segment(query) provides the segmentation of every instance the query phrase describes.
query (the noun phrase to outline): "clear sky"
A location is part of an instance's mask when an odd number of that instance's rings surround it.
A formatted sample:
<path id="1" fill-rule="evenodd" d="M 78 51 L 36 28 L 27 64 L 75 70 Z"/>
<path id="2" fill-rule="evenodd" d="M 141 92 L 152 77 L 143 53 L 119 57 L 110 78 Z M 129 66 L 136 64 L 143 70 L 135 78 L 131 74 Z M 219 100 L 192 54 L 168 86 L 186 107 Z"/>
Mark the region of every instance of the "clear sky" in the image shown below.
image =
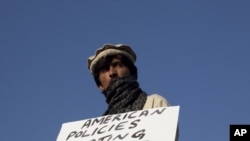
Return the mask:
<path id="1" fill-rule="evenodd" d="M 100 116 L 107 108 L 104 97 L 97 88 L 87 68 L 87 58 L 105 43 L 123 43 L 131 45 L 138 57 L 136 64 L 138 68 L 140 87 L 149 94 L 157 93 L 165 97 L 173 105 L 181 105 L 179 121 L 180 129 L 180 141 L 229 141 L 229 124 L 250 124 L 250 37 L 250 0 L 212 0 L 202 1 L 198 0 L 180 1 L 175 0 L 157 1 L 118 1 L 52 0 L 0 0 L 0 6 L 0 141 L 55 141 L 59 132 L 62 123 L 72 121 L 85 119 Z"/>

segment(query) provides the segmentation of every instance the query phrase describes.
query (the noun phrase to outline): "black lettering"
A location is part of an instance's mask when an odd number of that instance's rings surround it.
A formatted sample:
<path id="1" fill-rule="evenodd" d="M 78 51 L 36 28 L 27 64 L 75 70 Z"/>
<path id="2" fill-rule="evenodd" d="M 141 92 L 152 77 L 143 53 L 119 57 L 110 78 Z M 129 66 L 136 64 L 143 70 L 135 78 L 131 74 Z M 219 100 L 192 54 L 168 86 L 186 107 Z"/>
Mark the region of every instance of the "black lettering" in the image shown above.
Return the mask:
<path id="1" fill-rule="evenodd" d="M 162 110 L 161 108 L 161 112 L 159 109 L 156 110 L 152 113 L 150 114 L 152 115 L 156 113 L 158 114 L 162 114 L 165 110 L 167 108 L 163 108 Z"/>
<path id="2" fill-rule="evenodd" d="M 105 118 L 106 117 L 103 117 L 99 119 L 97 118 L 95 118 L 92 123 L 92 127 L 95 123 L 101 123 L 99 124 L 100 126 L 103 122 Z"/>
<path id="3" fill-rule="evenodd" d="M 83 132 L 82 131 L 78 132 L 75 136 L 75 138 L 77 138 L 81 136 Z"/>
<path id="4" fill-rule="evenodd" d="M 123 121 L 125 122 L 121 122 L 116 126 L 115 130 L 120 130 L 124 129 L 124 125 L 122 124 L 129 122 L 127 121 Z"/>
<path id="5" fill-rule="evenodd" d="M 82 137 L 86 137 L 91 135 L 90 134 L 86 134 L 87 130 L 85 130 L 82 135 Z"/>
<path id="6" fill-rule="evenodd" d="M 111 137 L 112 139 L 112 135 L 113 134 L 109 135 L 99 138 L 98 141 L 103 141 L 107 138 L 109 138 L 105 141 L 110 141 Z"/>
<path id="7" fill-rule="evenodd" d="M 106 116 L 104 121 L 101 123 L 106 124 L 107 124 L 109 120 L 111 120 L 112 115 L 107 115 L 109 116 Z"/>
<path id="8" fill-rule="evenodd" d="M 134 138 L 139 138 L 140 141 L 145 135 L 145 129 L 141 129 L 143 130 L 140 130 L 134 133 L 131 137 Z"/>
<path id="9" fill-rule="evenodd" d="M 118 114 L 114 116 L 112 122 L 116 121 L 114 120 L 120 121 L 120 116 L 122 115 Z"/>
<path id="10" fill-rule="evenodd" d="M 97 134 L 101 134 L 105 132 L 106 131 L 100 131 L 104 129 L 103 128 L 107 127 L 109 125 L 104 125 L 106 126 L 101 127 L 97 133 Z"/>
<path id="11" fill-rule="evenodd" d="M 140 122 L 140 119 L 136 119 L 138 120 L 135 120 L 130 123 L 132 125 L 128 128 L 130 129 L 134 128 L 138 125 L 137 122 Z"/>
<path id="12" fill-rule="evenodd" d="M 113 140 L 120 139 L 120 140 L 125 138 L 129 133 L 125 134 L 122 138 L 121 134 L 117 135 Z"/>
<path id="13" fill-rule="evenodd" d="M 134 118 L 137 116 L 131 116 L 137 112 L 138 111 L 133 111 L 135 112 L 130 113 L 128 117 L 129 119 Z"/>
<path id="14" fill-rule="evenodd" d="M 144 110 L 144 112 L 143 110 L 139 116 L 140 117 L 144 115 L 145 116 L 149 115 L 148 114 L 148 110 Z"/>
<path id="15" fill-rule="evenodd" d="M 108 131 L 111 131 L 112 129 L 115 125 L 114 123 L 109 129 Z"/>
<path id="16" fill-rule="evenodd" d="M 98 127 L 96 128 L 95 129 L 92 133 L 91 136 L 93 136 L 96 132 L 98 129 Z"/>
<path id="17" fill-rule="evenodd" d="M 77 133 L 76 131 L 72 131 L 68 136 L 66 139 L 67 140 L 73 136 Z"/>
<path id="18" fill-rule="evenodd" d="M 81 129 L 85 127 L 85 125 L 88 129 L 91 123 L 91 119 L 89 120 L 87 120 L 84 124 Z"/>
<path id="19" fill-rule="evenodd" d="M 128 114 L 125 114 L 123 118 L 124 120 L 126 118 Z"/>

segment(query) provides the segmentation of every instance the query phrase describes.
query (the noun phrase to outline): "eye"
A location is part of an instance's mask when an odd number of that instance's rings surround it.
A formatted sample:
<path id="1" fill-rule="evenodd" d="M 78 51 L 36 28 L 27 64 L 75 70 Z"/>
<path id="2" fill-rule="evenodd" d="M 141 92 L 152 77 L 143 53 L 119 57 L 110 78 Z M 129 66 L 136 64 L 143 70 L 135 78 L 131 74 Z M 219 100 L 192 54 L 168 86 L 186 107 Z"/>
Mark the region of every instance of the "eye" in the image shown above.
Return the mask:
<path id="1" fill-rule="evenodd" d="M 116 62 L 111 65 L 114 67 L 123 67 L 124 65 L 124 64 L 120 62 Z"/>
<path id="2" fill-rule="evenodd" d="M 108 68 L 110 67 L 106 66 L 102 68 L 101 67 L 100 72 L 106 72 L 110 69 Z"/>
<path id="3" fill-rule="evenodd" d="M 119 67 L 123 67 L 124 65 L 124 64 L 120 62 L 116 65 Z"/>

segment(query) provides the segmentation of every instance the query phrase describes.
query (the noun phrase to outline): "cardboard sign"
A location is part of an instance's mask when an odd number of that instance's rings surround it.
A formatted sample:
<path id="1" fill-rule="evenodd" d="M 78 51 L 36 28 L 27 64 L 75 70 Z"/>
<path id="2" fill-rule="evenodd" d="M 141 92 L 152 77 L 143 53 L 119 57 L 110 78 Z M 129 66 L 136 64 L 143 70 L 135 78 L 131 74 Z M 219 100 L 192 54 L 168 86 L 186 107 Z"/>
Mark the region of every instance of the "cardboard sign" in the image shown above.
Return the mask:
<path id="1" fill-rule="evenodd" d="M 179 106 L 174 106 L 170 107 L 164 107 L 130 112 L 121 114 L 111 115 L 104 116 L 100 117 L 77 121 L 66 123 L 63 124 L 60 132 L 58 136 L 57 141 L 174 141 L 175 139 L 177 127 L 179 110 Z"/>

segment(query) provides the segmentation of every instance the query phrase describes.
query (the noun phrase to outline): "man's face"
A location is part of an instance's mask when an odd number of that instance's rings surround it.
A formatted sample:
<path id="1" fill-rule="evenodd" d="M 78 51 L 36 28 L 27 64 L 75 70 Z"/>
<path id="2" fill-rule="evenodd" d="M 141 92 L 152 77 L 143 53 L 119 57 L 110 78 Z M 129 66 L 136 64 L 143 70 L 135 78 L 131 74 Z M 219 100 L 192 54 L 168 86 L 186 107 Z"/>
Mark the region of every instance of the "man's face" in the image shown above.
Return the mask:
<path id="1" fill-rule="evenodd" d="M 105 67 L 108 69 L 101 70 L 99 74 L 99 79 L 101 83 L 101 85 L 99 87 L 100 90 L 102 91 L 106 89 L 109 85 L 111 80 L 116 77 L 125 77 L 130 75 L 130 73 L 129 68 L 122 63 L 120 59 L 115 58 L 114 57 L 108 67 Z"/>

